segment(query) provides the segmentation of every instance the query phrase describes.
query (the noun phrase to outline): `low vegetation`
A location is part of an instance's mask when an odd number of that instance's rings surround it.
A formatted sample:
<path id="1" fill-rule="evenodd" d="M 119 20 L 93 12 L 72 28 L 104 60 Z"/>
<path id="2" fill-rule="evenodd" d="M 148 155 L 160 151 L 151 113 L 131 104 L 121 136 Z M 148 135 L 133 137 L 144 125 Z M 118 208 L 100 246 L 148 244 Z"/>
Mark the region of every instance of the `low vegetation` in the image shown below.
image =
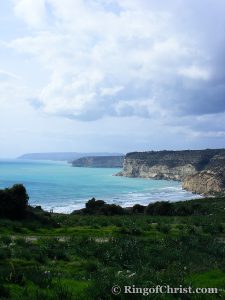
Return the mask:
<path id="1" fill-rule="evenodd" d="M 121 206 L 113 204 L 108 204 L 101 200 L 97 200 L 93 198 L 87 202 L 85 208 L 80 210 L 74 211 L 73 214 L 96 215 L 125 215 L 138 214 L 165 216 L 179 216 L 198 215 L 202 215 L 207 214 L 208 208 L 202 203 L 198 203 L 191 201 L 185 201 L 173 203 L 168 202 L 164 201 L 152 203 L 145 207 L 144 205 L 137 204 L 132 207 L 128 208 L 122 208 Z"/>
<path id="2" fill-rule="evenodd" d="M 219 294 L 215 295 L 197 294 L 174 295 L 156 294 L 143 297 L 145 299 L 224 299 L 225 277 L 225 223 L 224 219 L 225 205 L 225 198 L 207 198 L 175 203 L 159 202 L 146 206 L 136 205 L 128 209 L 124 209 L 119 206 L 106 204 L 104 201 L 92 199 L 87 202 L 85 209 L 73 213 L 69 215 L 44 212 L 41 207 L 31 208 L 26 201 L 22 215 L 3 214 L 6 210 L 1 210 L 0 224 L 0 299 L 16 299 L 30 300 L 61 299 L 65 300 L 72 299 L 141 299 L 141 295 L 121 294 L 116 296 L 111 293 L 112 286 L 135 285 L 145 287 L 153 287 L 157 285 L 169 285 L 174 288 L 182 285 L 188 287 L 212 287 L 220 289 Z M 9 199 L 14 199 L 8 189 L 5 195 L 5 190 L 0 192 L 1 209 L 6 205 L 5 197 L 9 192 Z"/>
<path id="3" fill-rule="evenodd" d="M 0 218 L 4 217 L 12 219 L 20 219 L 25 217 L 29 198 L 26 192 L 26 190 L 24 186 L 20 184 L 16 184 L 11 188 L 7 188 L 3 190 L 0 190 Z"/>

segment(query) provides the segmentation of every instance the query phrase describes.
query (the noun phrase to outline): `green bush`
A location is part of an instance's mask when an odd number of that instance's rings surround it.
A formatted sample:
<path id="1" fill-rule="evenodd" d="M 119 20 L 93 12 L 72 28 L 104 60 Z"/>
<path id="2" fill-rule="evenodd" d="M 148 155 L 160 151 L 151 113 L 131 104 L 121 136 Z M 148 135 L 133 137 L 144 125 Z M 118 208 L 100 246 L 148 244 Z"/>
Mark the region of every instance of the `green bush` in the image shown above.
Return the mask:
<path id="1" fill-rule="evenodd" d="M 7 246 L 8 247 L 12 242 L 12 238 L 11 237 L 7 235 L 3 235 L 3 237 L 2 235 L 0 239 L 0 243 L 2 243 L 2 244 Z"/>
<path id="2" fill-rule="evenodd" d="M 1 218 L 20 219 L 24 218 L 26 214 L 28 204 L 28 200 L 29 198 L 26 191 L 25 187 L 21 184 L 17 184 L 10 187 L 12 188 L 7 188 L 3 190 L 0 190 L 0 216 Z"/>
<path id="3" fill-rule="evenodd" d="M 157 224 L 156 229 L 161 232 L 165 234 L 168 234 L 171 230 L 171 226 L 168 224 Z"/>
<path id="4" fill-rule="evenodd" d="M 151 203 L 146 207 L 145 212 L 148 215 L 153 215 L 168 216 L 172 215 L 173 211 L 173 207 L 172 203 L 168 202 L 163 202 L 163 201 L 161 202 L 156 202 L 151 204 Z"/>
<path id="5" fill-rule="evenodd" d="M 105 215 L 111 216 L 112 215 L 123 215 L 124 213 L 124 209 L 118 205 L 112 204 L 107 204 L 103 205 L 100 209 L 99 212 Z"/>
<path id="6" fill-rule="evenodd" d="M 4 260 L 10 258 L 11 256 L 11 250 L 7 248 L 0 248 L 0 260 Z"/>
<path id="7" fill-rule="evenodd" d="M 6 287 L 0 283 L 0 299 L 9 299 L 10 297 L 10 293 L 9 288 Z"/>
<path id="8" fill-rule="evenodd" d="M 29 279 L 31 281 L 36 285 L 41 288 L 49 288 L 52 286 L 53 282 L 53 275 L 51 271 L 45 268 L 40 268 L 39 266 L 35 266 L 37 267 L 30 268 L 27 273 L 27 276 Z"/>
<path id="9" fill-rule="evenodd" d="M 109 216 L 114 215 L 121 215 L 125 213 L 125 211 L 121 206 L 113 204 L 107 204 L 102 200 L 97 200 L 94 198 L 93 198 L 86 203 L 86 207 L 83 209 L 82 210 L 73 212 L 72 214 L 77 213 L 89 214 L 94 215 L 105 215 Z"/>
<path id="10" fill-rule="evenodd" d="M 105 202 L 102 200 L 97 200 L 94 198 L 92 198 L 92 199 L 87 202 L 86 201 L 85 208 L 83 211 L 85 213 L 90 214 L 94 214 L 98 213 L 100 208 L 104 205 L 105 205 Z"/>
<path id="11" fill-rule="evenodd" d="M 55 291 L 55 300 L 74 300 L 73 294 L 68 287 L 59 283 L 60 284 L 57 284 Z"/>
<path id="12" fill-rule="evenodd" d="M 134 226 L 128 227 L 130 226 L 124 226 L 119 229 L 119 233 L 123 234 L 134 235 L 140 235 L 144 232 L 139 228 Z"/>
<path id="13" fill-rule="evenodd" d="M 144 213 L 145 207 L 145 206 L 138 204 L 134 205 L 132 208 L 132 212 L 135 213 Z"/>

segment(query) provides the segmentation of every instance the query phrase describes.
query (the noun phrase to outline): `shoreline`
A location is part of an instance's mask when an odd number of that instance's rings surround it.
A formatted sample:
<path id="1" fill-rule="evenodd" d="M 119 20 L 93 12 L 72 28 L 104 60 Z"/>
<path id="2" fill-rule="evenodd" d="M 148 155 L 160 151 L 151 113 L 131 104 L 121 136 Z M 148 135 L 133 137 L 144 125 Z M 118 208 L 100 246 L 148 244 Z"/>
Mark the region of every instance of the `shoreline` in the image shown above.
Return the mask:
<path id="1" fill-rule="evenodd" d="M 212 198 L 216 197 L 212 195 L 208 196 L 193 194 L 193 198 L 185 199 L 168 200 L 158 199 L 154 201 L 137 202 L 133 202 L 126 205 L 126 203 L 116 202 L 109 202 L 105 200 L 100 199 L 103 201 L 108 205 L 114 205 L 119 206 L 124 209 L 129 209 L 133 207 L 135 205 L 139 205 L 147 207 L 149 204 L 153 204 L 157 202 L 165 202 L 174 203 L 191 201 L 203 199 L 208 198 Z M 69 209 L 70 210 L 65 210 L 66 206 L 61 209 L 59 208 L 61 207 L 47 207 L 47 209 L 44 205 L 36 204 L 31 204 L 29 205 L 33 208 L 38 207 L 40 206 L 44 211 L 51 213 L 52 212 L 58 214 L 62 214 L 69 215 L 73 212 L 75 211 L 79 211 L 85 208 L 85 204 L 90 200 L 85 200 L 84 204 L 79 206 L 74 205 L 74 207 Z"/>
<path id="2" fill-rule="evenodd" d="M 73 168 L 68 164 L 64 162 L 46 161 L 38 161 L 20 160 L 10 160 L 10 172 L 7 171 L 8 165 L 2 166 L 1 188 L 8 187 L 17 182 L 23 183 L 29 192 L 30 198 L 30 204 L 34 206 L 40 205 L 49 212 L 52 208 L 54 212 L 65 213 L 70 213 L 74 210 L 83 208 L 87 200 L 93 197 L 97 199 L 103 199 L 108 203 L 113 204 L 117 204 L 123 207 L 128 207 L 137 203 L 142 205 L 146 205 L 151 202 L 162 201 L 180 201 L 198 198 L 200 196 L 183 190 L 179 181 L 169 180 L 159 180 L 148 178 L 132 178 L 111 176 L 118 172 L 118 169 L 112 168 L 108 169 L 92 168 Z M 19 165 L 19 174 L 18 171 L 18 163 Z"/>

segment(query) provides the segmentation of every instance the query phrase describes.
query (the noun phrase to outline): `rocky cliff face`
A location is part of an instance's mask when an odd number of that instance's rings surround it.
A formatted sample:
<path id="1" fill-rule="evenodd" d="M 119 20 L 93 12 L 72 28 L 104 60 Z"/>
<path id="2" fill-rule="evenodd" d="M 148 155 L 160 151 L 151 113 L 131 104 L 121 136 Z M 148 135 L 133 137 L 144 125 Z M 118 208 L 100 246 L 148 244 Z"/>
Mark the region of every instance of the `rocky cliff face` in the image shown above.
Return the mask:
<path id="1" fill-rule="evenodd" d="M 123 169 L 121 172 L 116 175 L 131 177 L 136 177 L 160 179 L 178 180 L 183 182 L 183 188 L 197 193 L 204 194 L 216 192 L 223 192 L 225 188 L 225 149 L 208 149 L 204 150 L 169 151 L 132 152 L 127 154 L 124 160 Z"/>
<path id="2" fill-rule="evenodd" d="M 200 194 L 210 194 L 223 192 L 225 191 L 224 180 L 223 176 L 220 175 L 222 174 L 217 174 L 216 172 L 207 170 L 208 171 L 203 171 L 198 173 L 194 175 L 190 175 L 185 178 L 182 184 L 182 187 L 187 190 Z"/>
<path id="3" fill-rule="evenodd" d="M 95 156 L 91 157 L 85 157 L 77 159 L 72 162 L 72 166 L 77 167 L 88 167 L 99 168 L 97 167 L 104 168 L 122 168 L 123 166 L 123 164 L 124 156 Z"/>

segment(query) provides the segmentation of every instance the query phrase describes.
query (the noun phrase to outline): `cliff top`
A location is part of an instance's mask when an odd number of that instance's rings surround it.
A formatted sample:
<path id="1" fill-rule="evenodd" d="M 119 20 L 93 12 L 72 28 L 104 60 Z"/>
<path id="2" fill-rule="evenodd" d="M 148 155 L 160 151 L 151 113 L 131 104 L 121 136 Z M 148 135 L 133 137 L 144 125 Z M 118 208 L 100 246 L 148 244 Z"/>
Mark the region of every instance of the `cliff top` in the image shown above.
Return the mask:
<path id="1" fill-rule="evenodd" d="M 217 169 L 217 171 L 223 169 L 225 165 L 225 149 L 206 149 L 204 150 L 186 150 L 174 151 L 170 150 L 156 151 L 136 152 L 128 153 L 124 159 L 133 159 L 144 162 L 146 165 L 151 166 L 160 164 L 165 165 L 172 168 L 172 167 L 190 164 L 194 166 L 198 172 L 204 169 Z"/>
<path id="2" fill-rule="evenodd" d="M 131 152 L 126 154 L 126 158 L 145 159 L 149 158 L 150 157 L 164 157 L 173 156 L 188 157 L 193 156 L 191 157 L 198 156 L 207 156 L 212 157 L 219 154 L 224 155 L 225 155 L 225 148 L 220 148 L 222 149 L 214 149 L 194 150 L 165 150 L 155 151 Z"/>

